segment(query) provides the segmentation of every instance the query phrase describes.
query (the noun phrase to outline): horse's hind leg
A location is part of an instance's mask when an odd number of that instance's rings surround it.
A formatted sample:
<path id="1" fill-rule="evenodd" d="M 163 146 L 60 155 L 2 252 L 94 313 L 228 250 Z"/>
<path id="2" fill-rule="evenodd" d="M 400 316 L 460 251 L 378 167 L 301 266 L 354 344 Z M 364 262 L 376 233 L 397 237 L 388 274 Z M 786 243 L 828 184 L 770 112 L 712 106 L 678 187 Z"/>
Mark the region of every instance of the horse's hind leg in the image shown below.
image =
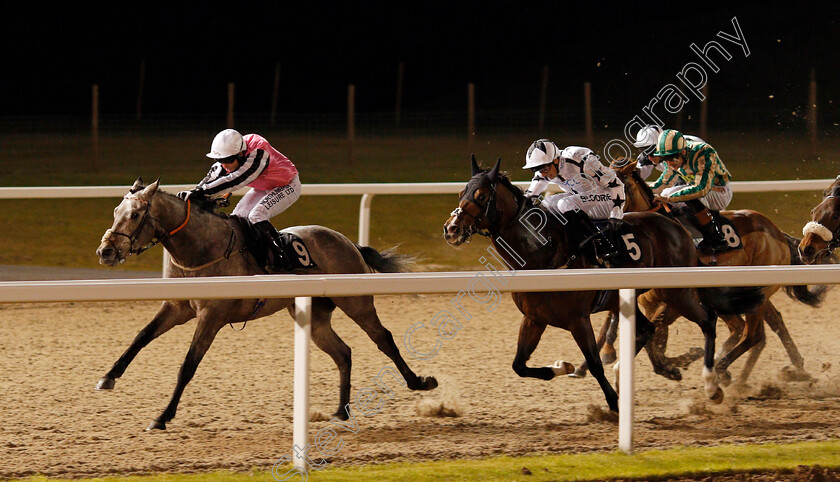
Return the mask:
<path id="1" fill-rule="evenodd" d="M 785 373 L 788 379 L 796 381 L 808 381 L 813 378 L 805 371 L 804 364 L 804 359 L 799 352 L 787 329 L 782 317 L 780 313 L 769 300 L 766 302 L 765 321 L 778 336 L 786 350 L 793 365 L 794 369 Z M 747 369 L 752 369 L 748 359 L 748 364 L 744 369 L 741 376 L 741 380 L 745 381 L 750 374 Z M 752 359 L 752 352 L 750 357 Z"/>
<path id="2" fill-rule="evenodd" d="M 724 342 L 716 354 L 716 358 L 720 358 L 734 348 L 742 337 L 746 326 L 746 323 L 742 317 L 738 315 L 729 315 L 725 316 L 721 316 L 721 318 L 727 326 L 730 332 L 729 337 Z"/>
<path id="3" fill-rule="evenodd" d="M 704 336 L 704 364 L 703 375 L 705 392 L 712 402 L 719 403 L 723 402 L 724 394 L 720 387 L 717 373 L 714 366 L 715 362 L 715 333 L 717 316 L 713 311 L 700 304 L 695 289 L 668 289 L 667 303 L 674 311 L 700 326 Z"/>
<path id="4" fill-rule="evenodd" d="M 357 297 L 336 297 L 331 299 L 334 303 L 361 327 L 376 344 L 380 351 L 389 357 L 394 363 L 406 382 L 408 387 L 413 390 L 430 390 L 439 386 L 437 381 L 433 376 L 423 377 L 417 376 L 406 363 L 401 355 L 390 331 L 383 326 L 376 312 L 372 296 L 361 296 Z"/>
<path id="5" fill-rule="evenodd" d="M 703 356 L 703 350 L 698 347 L 692 347 L 687 353 L 674 357 L 668 357 L 666 353 L 669 336 L 669 327 L 679 316 L 665 304 L 661 304 L 654 313 L 652 321 L 656 328 L 655 332 L 645 347 L 655 373 L 669 379 L 678 381 L 682 379 L 680 368 L 686 368 L 694 361 Z"/>
<path id="6" fill-rule="evenodd" d="M 617 338 L 618 324 L 618 311 L 610 311 L 608 316 L 602 328 L 597 341 L 602 364 L 608 364 L 616 361 L 617 357 L 616 351 L 614 344 Z"/>
<path id="7" fill-rule="evenodd" d="M 346 408 L 350 401 L 351 373 L 351 349 L 335 332 L 331 326 L 330 321 L 335 305 L 329 298 L 314 298 L 312 309 L 311 335 L 313 342 L 333 359 L 339 370 L 340 380 L 340 389 L 339 406 L 334 416 L 341 420 L 346 420 L 348 416 Z M 289 311 L 294 315 L 294 308 L 290 307 Z"/>
<path id="8" fill-rule="evenodd" d="M 161 415 L 150 424 L 147 430 L 159 429 L 165 431 L 167 422 L 174 418 L 181 397 L 186 386 L 194 375 L 198 365 L 211 345 L 217 333 L 225 323 L 203 313 L 199 318 L 195 333 L 189 349 L 178 375 L 176 387 L 169 403 Z"/>
<path id="9" fill-rule="evenodd" d="M 123 375 L 126 369 L 140 351 L 153 340 L 174 327 L 185 323 L 196 316 L 188 301 L 173 301 L 169 300 L 164 302 L 153 319 L 137 335 L 129 347 L 119 358 L 108 372 L 99 381 L 96 388 L 100 390 L 114 389 L 115 380 Z"/>
<path id="10" fill-rule="evenodd" d="M 717 360 L 716 369 L 723 380 L 727 380 L 731 377 L 726 373 L 730 365 L 746 351 L 760 344 L 762 347 L 765 340 L 764 325 L 764 317 L 765 305 L 761 305 L 756 312 L 745 317 L 745 323 L 744 331 L 740 340 L 732 349 Z"/>

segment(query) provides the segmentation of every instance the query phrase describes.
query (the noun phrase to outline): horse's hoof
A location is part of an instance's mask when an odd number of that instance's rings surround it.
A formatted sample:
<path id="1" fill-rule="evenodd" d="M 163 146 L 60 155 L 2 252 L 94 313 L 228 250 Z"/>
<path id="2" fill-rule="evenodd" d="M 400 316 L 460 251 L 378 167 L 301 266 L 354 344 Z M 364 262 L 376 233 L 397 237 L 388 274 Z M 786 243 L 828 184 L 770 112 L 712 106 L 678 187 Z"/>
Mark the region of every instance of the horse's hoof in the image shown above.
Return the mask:
<path id="1" fill-rule="evenodd" d="M 781 378 L 786 381 L 808 382 L 813 380 L 813 377 L 809 375 L 805 370 L 790 366 L 785 366 L 781 371 Z"/>
<path id="2" fill-rule="evenodd" d="M 718 381 L 721 386 L 726 387 L 730 385 L 732 381 L 731 373 L 727 370 L 718 371 Z"/>
<path id="3" fill-rule="evenodd" d="M 671 368 L 669 369 L 665 369 L 655 370 L 655 374 L 656 373 L 670 380 L 677 381 L 681 381 L 683 377 L 682 378 L 682 373 L 679 369 L 675 368 Z"/>
<path id="4" fill-rule="evenodd" d="M 705 350 L 701 347 L 697 346 L 693 346 L 689 349 L 688 354 L 692 361 L 695 361 L 705 356 Z"/>
<path id="5" fill-rule="evenodd" d="M 112 390 L 115 385 L 115 379 L 106 376 L 101 379 L 97 384 L 96 389 L 99 390 Z"/>
<path id="6" fill-rule="evenodd" d="M 551 369 L 555 376 L 567 375 L 572 373 L 575 371 L 575 367 L 570 363 L 563 360 L 558 360 L 548 367 Z"/>
<path id="7" fill-rule="evenodd" d="M 157 430 L 166 430 L 166 426 L 165 423 L 158 420 L 154 420 L 146 429 L 147 432 L 149 432 Z"/>
<path id="8" fill-rule="evenodd" d="M 346 410 L 345 409 L 341 409 L 339 410 L 333 414 L 333 418 L 335 418 L 341 421 L 345 421 L 349 419 L 349 417 Z"/>
<path id="9" fill-rule="evenodd" d="M 720 404 L 723 402 L 724 398 L 724 393 L 722 389 L 718 387 L 714 395 L 710 397 L 710 401 L 715 404 Z"/>
<path id="10" fill-rule="evenodd" d="M 602 364 L 607 364 L 615 362 L 617 360 L 617 356 L 615 351 L 613 350 L 614 351 L 602 352 L 600 355 L 600 357 Z"/>
<path id="11" fill-rule="evenodd" d="M 585 378 L 587 373 L 587 370 L 580 367 L 578 367 L 574 372 L 568 375 L 568 377 L 573 378 Z"/>
<path id="12" fill-rule="evenodd" d="M 421 390 L 430 390 L 434 389 L 438 386 L 438 382 L 435 377 L 431 376 L 427 377 L 421 377 Z"/>

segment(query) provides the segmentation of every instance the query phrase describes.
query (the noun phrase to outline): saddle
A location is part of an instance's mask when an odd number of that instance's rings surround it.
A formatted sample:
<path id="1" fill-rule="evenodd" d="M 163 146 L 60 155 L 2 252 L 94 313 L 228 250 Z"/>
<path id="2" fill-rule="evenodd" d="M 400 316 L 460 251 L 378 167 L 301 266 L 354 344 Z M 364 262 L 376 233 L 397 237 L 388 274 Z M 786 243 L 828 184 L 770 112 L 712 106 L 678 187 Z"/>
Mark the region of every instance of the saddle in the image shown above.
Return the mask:
<path id="1" fill-rule="evenodd" d="M 738 249 L 744 249 L 741 240 L 740 235 L 734 223 L 724 216 L 720 215 L 719 211 L 708 210 L 720 227 L 727 243 L 727 248 L 715 254 L 718 254 Z M 676 209 L 671 217 L 678 222 L 689 231 L 696 248 L 703 242 L 704 236 L 702 232 L 697 228 L 696 224 L 692 219 L 694 215 L 683 209 Z"/>
<path id="2" fill-rule="evenodd" d="M 619 222 L 614 230 L 609 228 L 609 219 L 592 220 L 596 227 L 617 248 L 619 255 L 616 262 L 624 267 L 628 267 L 639 264 L 642 255 L 641 249 L 637 243 L 637 236 L 630 225 L 623 222 Z M 599 249 L 597 237 L 592 244 L 595 250 Z"/>
<path id="3" fill-rule="evenodd" d="M 261 230 L 255 228 L 248 219 L 233 215 L 231 217 L 240 226 L 245 237 L 244 242 L 260 267 L 266 266 L 269 261 L 273 261 L 273 272 L 293 274 L 302 270 L 309 270 L 317 266 L 313 260 L 304 242 L 296 235 L 286 232 L 278 232 L 278 241 L 279 247 L 275 247 L 275 240 Z"/>

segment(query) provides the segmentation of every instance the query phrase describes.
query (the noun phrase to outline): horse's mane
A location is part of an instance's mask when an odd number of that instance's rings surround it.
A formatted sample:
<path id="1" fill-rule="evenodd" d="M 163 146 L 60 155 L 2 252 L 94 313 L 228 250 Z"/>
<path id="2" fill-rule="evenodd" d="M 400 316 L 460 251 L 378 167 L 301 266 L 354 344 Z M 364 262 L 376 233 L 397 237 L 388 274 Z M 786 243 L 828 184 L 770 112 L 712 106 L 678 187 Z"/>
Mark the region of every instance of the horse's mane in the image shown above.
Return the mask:
<path id="1" fill-rule="evenodd" d="M 510 190 L 514 197 L 517 205 L 521 205 L 524 200 L 524 195 L 521 189 L 513 184 L 509 178 L 509 174 L 506 172 L 498 172 L 498 181 L 502 183 L 506 187 Z M 489 168 L 484 172 L 490 172 Z"/>
<path id="2" fill-rule="evenodd" d="M 638 169 L 634 169 L 630 172 L 629 177 L 633 179 L 638 188 L 651 203 L 655 196 L 655 195 L 652 189 L 641 177 L 640 173 Z"/>
<path id="3" fill-rule="evenodd" d="M 205 212 L 219 217 L 223 219 L 228 219 L 229 215 L 221 212 L 217 212 L 218 205 L 212 201 L 205 202 L 197 202 L 193 204 Z M 183 202 L 177 195 L 170 193 L 159 188 L 156 192 L 156 195 L 164 195 L 168 197 L 177 199 Z M 129 193 L 135 193 L 145 189 L 146 186 L 142 186 L 137 189 L 131 189 Z"/>

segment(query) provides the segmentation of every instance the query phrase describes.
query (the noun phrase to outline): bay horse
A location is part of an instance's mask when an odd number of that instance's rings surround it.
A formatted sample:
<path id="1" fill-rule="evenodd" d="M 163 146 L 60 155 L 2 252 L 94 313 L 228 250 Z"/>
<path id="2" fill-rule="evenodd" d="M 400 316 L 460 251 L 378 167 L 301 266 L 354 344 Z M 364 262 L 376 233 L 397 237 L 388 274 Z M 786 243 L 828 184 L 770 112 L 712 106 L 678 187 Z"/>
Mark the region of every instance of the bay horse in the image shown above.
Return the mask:
<path id="1" fill-rule="evenodd" d="M 811 219 L 803 228 L 803 238 L 798 246 L 798 250 L 805 264 L 820 264 L 835 263 L 835 258 L 833 252 L 840 244 L 840 175 L 835 180 L 823 193 L 823 200 L 810 211 Z"/>
<path id="2" fill-rule="evenodd" d="M 819 306 L 825 298 L 827 286 L 805 286 L 766 286 L 764 290 L 767 301 L 753 313 L 746 314 L 745 319 L 737 314 L 721 315 L 730 331 L 730 336 L 722 345 L 717 357 L 716 368 L 723 384 L 727 384 L 732 380 L 727 368 L 746 351 L 751 352 L 740 375 L 739 383 L 747 380 L 766 342 L 763 321 L 778 335 L 793 365 L 793 369 L 784 372 L 789 379 L 802 381 L 812 379 L 804 368 L 804 361 L 789 333 L 782 317 L 769 298 L 781 288 L 793 299 L 810 306 Z M 721 211 L 721 214 L 736 227 L 743 248 L 721 252 L 716 255 L 716 264 L 726 266 L 793 265 L 802 264 L 796 248 L 799 241 L 784 233 L 771 221 L 759 212 L 751 210 Z M 670 379 L 681 380 L 680 368 L 684 368 L 701 355 L 696 349 L 672 359 L 665 355 L 668 336 L 668 327 L 679 316 L 671 310 L 666 309 L 650 319 L 656 326 L 656 331 L 646 348 L 655 372 Z M 664 206 L 653 203 L 653 191 L 641 177 L 634 162 L 623 164 L 618 162 L 612 167 L 624 184 L 627 197 L 626 211 L 662 210 Z M 599 343 L 605 343 L 606 353 L 614 352 L 613 342 L 617 328 L 616 317 L 611 315 L 610 319 L 599 337 Z M 641 297 L 641 302 L 649 315 L 658 309 L 662 302 L 656 298 L 656 293 L 650 292 Z M 713 261 L 711 255 L 699 251 L 700 260 L 706 263 Z"/>
<path id="3" fill-rule="evenodd" d="M 447 243 L 456 246 L 469 241 L 474 233 L 484 234 L 510 266 L 531 269 L 591 268 L 596 266 L 584 256 L 576 257 L 570 230 L 576 227 L 557 218 L 542 206 L 532 206 L 525 198 L 521 190 L 512 184 L 506 174 L 499 172 L 501 157 L 492 169 L 480 169 L 473 155 L 471 159 L 472 176 L 460 196 L 459 203 L 444 225 L 444 236 Z M 590 320 L 590 312 L 617 308 L 617 291 L 610 290 L 605 303 L 597 303 L 600 290 L 570 292 L 512 292 L 513 301 L 523 315 L 513 369 L 519 376 L 550 380 L 563 371 L 553 367 L 531 368 L 527 363 L 547 326 L 559 327 L 570 331 L 604 394 L 610 410 L 618 411 L 617 394 L 605 377 Z M 738 312 L 756 307 L 764 301 L 759 289 L 691 288 L 653 289 L 663 299 L 669 300 L 678 312 L 699 325 L 705 338 L 706 354 L 704 376 L 705 393 L 713 402 L 720 403 L 724 396 L 713 370 L 716 312 Z M 636 257 L 614 263 L 621 267 L 697 266 L 697 256 L 688 232 L 674 221 L 655 213 L 634 213 L 624 216 L 624 224 L 633 230 Z M 653 331 L 653 326 L 637 306 L 636 311 L 637 336 L 636 353 L 646 344 Z M 532 215 L 544 222 L 538 234 L 534 232 Z"/>
<path id="4" fill-rule="evenodd" d="M 165 277 L 241 276 L 265 273 L 245 245 L 243 228 L 234 218 L 208 210 L 159 189 L 159 180 L 147 186 L 139 178 L 114 211 L 114 224 L 105 233 L 96 252 L 102 264 L 114 266 L 160 241 L 171 255 L 171 260 L 164 273 Z M 167 407 L 146 430 L 163 429 L 175 415 L 182 394 L 219 330 L 227 324 L 261 318 L 286 308 L 294 319 L 295 314 L 293 297 L 262 300 L 246 299 L 165 300 L 157 313 L 98 383 L 97 389 L 110 390 L 142 348 L 174 327 L 198 317 L 196 329 L 188 352 L 178 374 L 176 387 Z M 342 420 L 348 419 L 346 408 L 350 400 L 351 350 L 331 327 L 331 313 L 338 307 L 357 323 L 376 344 L 394 363 L 411 390 L 431 390 L 438 386 L 436 378 L 417 376 L 404 361 L 391 333 L 382 324 L 376 312 L 372 296 L 351 297 L 320 297 L 312 299 L 311 338 L 318 347 L 332 357 L 339 370 L 339 407 L 334 416 Z M 310 256 L 315 267 L 295 274 L 395 272 L 409 270 L 414 259 L 391 251 L 379 252 L 373 248 L 357 246 L 341 233 L 322 226 L 293 226 L 282 231 L 296 234 L 306 247 L 299 252 Z"/>

